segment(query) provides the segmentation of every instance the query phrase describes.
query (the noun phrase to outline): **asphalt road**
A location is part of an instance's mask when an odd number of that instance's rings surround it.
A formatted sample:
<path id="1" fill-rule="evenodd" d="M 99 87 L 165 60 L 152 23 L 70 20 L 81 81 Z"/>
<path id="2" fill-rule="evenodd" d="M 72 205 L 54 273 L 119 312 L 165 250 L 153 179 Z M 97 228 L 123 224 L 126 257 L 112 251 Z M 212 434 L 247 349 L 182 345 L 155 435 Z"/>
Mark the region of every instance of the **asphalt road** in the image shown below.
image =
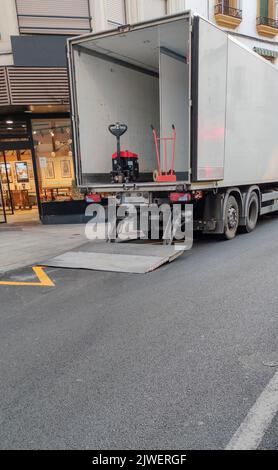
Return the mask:
<path id="1" fill-rule="evenodd" d="M 192 250 L 174 262 L 149 275 L 134 275 L 55 269 L 47 268 L 47 273 L 56 282 L 56 287 L 34 287 L 0 286 L 0 449 L 12 449 L 224 449 L 256 400 L 278 369 L 278 217 L 262 220 L 254 234 L 238 236 L 233 242 L 223 242 L 213 239 L 198 241 Z M 277 448 L 277 418 L 275 418 L 263 438 L 260 448 Z M 33 279 L 30 267 L 2 275 L 2 280 Z"/>

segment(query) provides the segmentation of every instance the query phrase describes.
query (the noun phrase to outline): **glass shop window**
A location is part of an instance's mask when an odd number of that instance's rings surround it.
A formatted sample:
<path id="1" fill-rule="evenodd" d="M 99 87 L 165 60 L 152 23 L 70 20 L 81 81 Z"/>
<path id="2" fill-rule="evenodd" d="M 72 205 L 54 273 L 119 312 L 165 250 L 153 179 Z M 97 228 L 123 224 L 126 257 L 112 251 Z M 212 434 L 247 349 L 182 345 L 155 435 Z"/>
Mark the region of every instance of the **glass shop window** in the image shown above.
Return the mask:
<path id="1" fill-rule="evenodd" d="M 73 162 L 72 143 L 71 128 L 69 119 L 59 119 L 51 120 L 45 119 L 43 120 L 32 120 L 32 127 L 33 137 L 35 149 L 38 174 L 38 178 L 41 202 L 68 201 L 75 199 L 74 166 Z"/>

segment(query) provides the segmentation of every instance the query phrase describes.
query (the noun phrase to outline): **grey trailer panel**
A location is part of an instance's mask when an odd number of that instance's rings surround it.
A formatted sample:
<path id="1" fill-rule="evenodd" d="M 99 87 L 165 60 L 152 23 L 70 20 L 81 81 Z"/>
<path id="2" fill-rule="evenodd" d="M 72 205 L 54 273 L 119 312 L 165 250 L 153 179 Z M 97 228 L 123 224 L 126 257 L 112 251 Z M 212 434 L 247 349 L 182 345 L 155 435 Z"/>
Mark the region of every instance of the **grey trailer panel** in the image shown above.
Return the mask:
<path id="1" fill-rule="evenodd" d="M 175 172 L 184 172 L 189 166 L 189 107 L 188 103 L 189 99 L 189 66 L 186 57 L 173 54 L 168 50 L 163 49 L 160 55 L 160 122 L 161 134 L 163 137 L 172 135 L 172 126 L 174 123 L 177 133 L 175 167 Z M 168 146 L 168 170 L 170 164 L 172 144 Z M 163 150 L 161 147 L 161 155 L 163 155 Z M 164 165 L 162 161 L 163 170 Z"/>
<path id="2" fill-rule="evenodd" d="M 198 39 L 199 45 L 195 43 L 192 47 L 198 47 L 198 51 L 194 50 L 194 54 L 199 52 L 198 59 L 197 75 L 192 80 L 198 80 L 198 98 L 197 111 L 198 115 L 197 140 L 196 153 L 193 157 L 194 172 L 196 181 L 205 181 L 222 180 L 224 176 L 225 132 L 226 106 L 226 90 L 228 37 L 224 32 L 205 20 L 197 17 L 195 25 L 199 23 L 199 34 Z M 192 86 L 197 86 L 193 81 Z"/>
<path id="3" fill-rule="evenodd" d="M 221 185 L 237 185 L 272 182 L 278 182 L 278 121 L 276 117 L 278 102 L 278 72 L 273 65 L 247 49 L 233 38 L 229 37 L 228 64 L 227 109 L 227 122 L 225 168 L 225 177 Z"/>

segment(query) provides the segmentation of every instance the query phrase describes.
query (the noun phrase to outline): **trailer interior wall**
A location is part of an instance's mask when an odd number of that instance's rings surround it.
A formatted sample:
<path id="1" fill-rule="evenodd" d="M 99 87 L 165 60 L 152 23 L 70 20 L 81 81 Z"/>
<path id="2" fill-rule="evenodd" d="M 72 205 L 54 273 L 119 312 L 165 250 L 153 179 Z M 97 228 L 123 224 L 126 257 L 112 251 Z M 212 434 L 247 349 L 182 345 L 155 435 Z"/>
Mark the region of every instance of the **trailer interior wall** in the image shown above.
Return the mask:
<path id="1" fill-rule="evenodd" d="M 155 156 L 153 149 L 152 135 L 149 130 L 151 122 L 159 128 L 159 82 L 157 78 L 81 52 L 76 58 L 78 108 L 81 158 L 82 166 L 82 178 L 84 185 L 93 182 L 110 182 L 110 174 L 112 167 L 111 158 L 116 149 L 116 139 L 108 132 L 108 126 L 116 122 L 128 124 L 128 131 L 121 139 L 121 146 L 123 150 L 127 149 L 138 154 L 140 159 L 140 168 L 142 173 L 152 173 L 155 163 Z"/>
<path id="2" fill-rule="evenodd" d="M 73 107 L 78 139 L 77 151 L 81 165 L 81 176 L 79 180 L 84 186 L 91 183 L 100 184 L 110 182 L 111 156 L 116 150 L 116 140 L 108 131 L 108 125 L 118 121 L 128 125 L 128 132 L 122 137 L 122 150 L 127 149 L 139 154 L 140 181 L 152 181 L 153 170 L 157 168 L 155 149 L 151 127 L 151 123 L 165 136 L 171 135 L 173 123 L 177 128 L 176 161 L 175 168 L 179 180 L 187 181 L 190 164 L 190 144 L 189 140 L 190 130 L 190 108 L 189 104 L 190 66 L 188 62 L 190 46 L 190 34 L 188 18 L 169 21 L 162 20 L 160 24 L 142 26 L 133 31 L 121 33 L 119 31 L 100 36 L 92 35 L 85 40 L 75 41 L 72 47 L 74 76 L 75 75 Z M 170 165 L 171 153 L 171 145 L 169 145 L 168 160 Z"/>
<path id="3" fill-rule="evenodd" d="M 189 149 L 190 145 L 189 136 L 189 131 L 190 127 L 188 123 L 190 118 L 188 78 L 185 81 L 185 77 L 189 77 L 189 64 L 185 62 L 177 56 L 172 56 L 167 54 L 167 50 L 162 49 L 160 56 L 160 131 L 162 136 L 171 136 L 171 129 L 173 124 L 177 132 L 176 153 L 175 170 L 178 177 L 182 180 L 187 180 L 188 178 L 186 171 L 189 165 Z M 168 148 L 168 162 L 170 163 L 172 144 Z M 163 156 L 163 143 L 161 143 L 160 155 Z M 166 171 L 162 158 L 162 169 Z"/>
<path id="4" fill-rule="evenodd" d="M 198 82 L 197 101 L 193 102 L 193 106 L 197 104 L 197 115 L 198 123 L 193 160 L 195 181 L 205 182 L 218 181 L 219 186 L 235 186 L 259 183 L 278 182 L 278 121 L 275 117 L 277 113 L 278 101 L 278 72 L 274 66 L 247 48 L 242 44 L 204 19 L 196 17 L 194 23 L 195 38 L 198 32 L 198 43 L 194 43 L 194 53 L 198 55 Z"/>

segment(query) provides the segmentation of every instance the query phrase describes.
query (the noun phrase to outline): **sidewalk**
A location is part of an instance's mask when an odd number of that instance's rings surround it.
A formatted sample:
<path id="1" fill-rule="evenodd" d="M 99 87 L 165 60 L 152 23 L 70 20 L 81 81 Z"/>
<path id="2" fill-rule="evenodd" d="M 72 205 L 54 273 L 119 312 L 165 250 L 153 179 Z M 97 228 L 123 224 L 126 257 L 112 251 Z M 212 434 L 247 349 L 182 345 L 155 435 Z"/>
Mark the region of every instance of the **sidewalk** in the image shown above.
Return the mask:
<path id="1" fill-rule="evenodd" d="M 0 225 L 0 274 L 12 270 L 31 265 L 35 265 L 45 260 L 46 258 L 55 256 L 62 253 L 67 250 L 81 245 L 87 241 L 85 234 L 85 225 L 42 225 L 39 223 L 32 223 L 28 224 L 6 224 Z"/>

